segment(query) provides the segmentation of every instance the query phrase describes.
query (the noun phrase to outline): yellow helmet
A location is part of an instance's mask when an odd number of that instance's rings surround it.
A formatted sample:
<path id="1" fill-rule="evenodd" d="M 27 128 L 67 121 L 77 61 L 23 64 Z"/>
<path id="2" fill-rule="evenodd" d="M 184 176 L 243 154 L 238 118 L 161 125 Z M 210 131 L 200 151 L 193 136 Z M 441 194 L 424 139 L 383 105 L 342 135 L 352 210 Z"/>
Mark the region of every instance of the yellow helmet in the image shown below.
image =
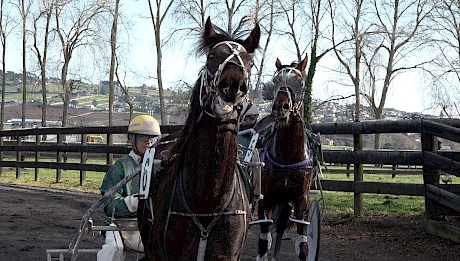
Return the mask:
<path id="1" fill-rule="evenodd" d="M 149 115 L 140 115 L 133 118 L 128 127 L 128 133 L 132 133 L 137 134 L 153 136 L 160 136 L 161 132 L 159 124 L 157 120 L 153 117 Z"/>

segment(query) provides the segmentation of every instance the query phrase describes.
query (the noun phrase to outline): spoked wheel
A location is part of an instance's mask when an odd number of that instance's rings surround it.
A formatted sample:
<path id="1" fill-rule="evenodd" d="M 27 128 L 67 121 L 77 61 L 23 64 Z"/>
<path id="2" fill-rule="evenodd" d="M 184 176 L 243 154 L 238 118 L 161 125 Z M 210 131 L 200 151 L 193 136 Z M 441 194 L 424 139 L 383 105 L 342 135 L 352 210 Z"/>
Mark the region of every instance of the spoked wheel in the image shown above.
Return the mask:
<path id="1" fill-rule="evenodd" d="M 318 260 L 319 255 L 320 241 L 320 233 L 321 213 L 320 208 L 319 201 L 320 200 L 316 199 L 311 202 L 309 217 L 310 223 L 307 227 L 308 247 L 309 251 L 307 261 L 314 261 Z"/>

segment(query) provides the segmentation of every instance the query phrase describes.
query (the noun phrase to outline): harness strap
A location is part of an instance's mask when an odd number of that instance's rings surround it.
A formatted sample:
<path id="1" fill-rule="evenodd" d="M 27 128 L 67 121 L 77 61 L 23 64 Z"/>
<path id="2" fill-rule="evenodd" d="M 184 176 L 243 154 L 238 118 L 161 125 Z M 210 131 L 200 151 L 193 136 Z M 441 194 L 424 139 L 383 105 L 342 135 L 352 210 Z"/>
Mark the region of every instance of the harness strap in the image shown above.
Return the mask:
<path id="1" fill-rule="evenodd" d="M 177 179 L 175 180 L 173 188 L 172 193 L 165 229 L 164 236 L 164 248 L 166 251 L 166 236 L 167 228 L 169 221 L 171 215 L 177 215 L 181 216 L 190 217 L 199 229 L 201 233 L 200 242 L 198 251 L 197 260 L 204 260 L 204 256 L 207 244 L 207 238 L 211 230 L 222 216 L 227 215 L 242 215 L 246 216 L 247 212 L 246 207 L 243 199 L 243 210 L 226 211 L 230 204 L 233 200 L 235 195 L 236 184 L 238 177 L 235 169 L 234 174 L 234 179 L 231 191 L 231 196 L 225 203 L 221 211 L 217 213 L 211 213 L 197 214 L 192 212 L 186 201 L 185 192 L 183 184 L 183 179 L 184 175 L 182 170 L 179 178 L 179 200 L 182 204 L 186 211 L 187 212 L 180 212 L 172 210 L 172 204 L 174 196 L 176 192 Z M 197 217 L 214 217 L 210 224 L 205 228 L 198 219 Z M 246 220 L 245 218 L 245 227 L 247 227 Z M 242 189 L 240 183 L 240 189 Z"/>
<path id="2" fill-rule="evenodd" d="M 201 223 L 197 218 L 198 214 L 194 214 L 191 210 L 187 203 L 185 196 L 185 192 L 183 184 L 183 172 L 181 172 L 181 174 L 179 178 L 179 187 L 180 199 L 183 206 L 187 212 L 187 213 L 184 214 L 189 214 L 195 224 L 197 225 L 201 232 L 201 236 L 205 238 L 208 236 L 210 231 L 217 222 L 218 220 L 223 214 L 232 201 L 235 192 L 236 182 L 236 173 L 234 173 L 234 181 L 232 185 L 231 194 L 232 196 L 227 200 L 222 209 L 221 212 L 217 213 L 213 213 L 214 217 L 214 218 L 207 227 L 206 230 Z M 179 212 L 175 214 L 178 215 L 183 215 L 181 214 L 183 213 Z"/>
<path id="3" fill-rule="evenodd" d="M 280 164 L 274 161 L 267 150 L 265 150 L 265 153 L 264 153 L 268 160 L 276 167 L 287 169 L 297 169 L 302 168 L 313 162 L 313 158 L 311 157 L 308 158 L 300 162 L 294 164 L 288 165 Z"/>

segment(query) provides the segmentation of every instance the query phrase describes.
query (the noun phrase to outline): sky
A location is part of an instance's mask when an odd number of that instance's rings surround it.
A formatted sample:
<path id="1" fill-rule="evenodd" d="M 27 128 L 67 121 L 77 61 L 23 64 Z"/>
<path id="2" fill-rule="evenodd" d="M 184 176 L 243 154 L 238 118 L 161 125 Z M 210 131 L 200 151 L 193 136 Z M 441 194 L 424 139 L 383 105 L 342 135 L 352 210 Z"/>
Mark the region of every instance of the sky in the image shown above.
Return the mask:
<path id="1" fill-rule="evenodd" d="M 130 31 L 128 49 L 123 49 L 127 76 L 126 85 L 131 86 L 138 86 L 144 84 L 157 86 L 155 77 L 156 71 L 156 59 L 153 28 L 151 20 L 147 18 L 148 12 L 148 6 L 147 1 L 136 1 L 136 5 L 130 4 L 123 6 L 127 11 L 132 14 L 134 27 Z M 192 83 L 197 79 L 199 71 L 204 64 L 205 57 L 196 57 L 193 53 L 193 42 L 182 42 L 171 48 L 163 49 L 163 78 L 165 88 L 172 87 L 179 81 L 183 80 Z M 387 97 L 385 107 L 409 112 L 436 113 L 428 110 L 429 102 L 426 92 L 422 87 L 423 83 L 417 73 L 405 73 L 394 80 Z M 337 66 L 334 57 L 330 56 L 321 60 L 314 79 L 313 98 L 323 100 L 341 95 L 348 96 L 354 93 L 354 86 L 342 86 L 332 81 L 338 76 L 329 69 Z M 22 71 L 22 63 L 21 44 L 10 44 L 7 56 L 7 71 L 11 70 L 17 72 Z M 275 59 L 280 56 L 283 63 L 289 63 L 296 58 L 281 49 L 268 54 L 266 67 L 269 71 L 275 68 Z M 346 103 L 354 103 L 354 98 L 349 98 Z M 278 46 L 276 42 L 271 42 L 272 46 Z M 20 43 L 20 37 L 13 41 Z M 144 10 L 142 15 L 139 10 Z M 261 41 L 264 42 L 263 35 Z M 222 26 L 216 21 L 217 25 Z"/>
<path id="2" fill-rule="evenodd" d="M 417 73 L 406 73 L 396 78 L 388 94 L 385 107 L 410 112 L 416 112 L 433 113 L 427 109 L 430 103 L 425 98 L 426 94 L 422 87 L 423 83 L 419 81 L 420 77 Z M 204 62 L 204 57 L 200 57 L 190 56 L 187 52 L 193 51 L 193 43 L 185 44 L 172 50 L 168 48 L 165 52 L 163 61 L 164 65 L 164 73 L 165 85 L 174 85 L 174 82 L 183 79 L 191 83 L 196 80 L 199 71 Z M 150 20 L 139 18 L 134 32 L 138 40 L 136 44 L 141 48 L 133 48 L 132 58 L 138 68 L 155 72 L 155 56 L 153 27 Z M 331 82 L 336 77 L 329 68 L 333 68 L 337 66 L 334 57 L 325 57 L 320 63 L 314 79 L 313 94 L 313 98 L 323 100 L 327 99 L 334 95 L 348 96 L 354 93 L 354 87 L 349 87 L 339 86 Z M 267 61 L 265 67 L 274 70 L 276 57 L 280 57 L 281 61 L 285 63 L 289 63 L 295 59 L 293 55 L 278 49 L 276 53 L 272 52 L 268 54 Z M 347 103 L 354 103 L 354 98 L 350 98 Z M 183 53 L 178 53 L 177 50 L 183 50 Z M 273 41 L 272 46 L 278 46 Z M 145 9 L 149 7 L 143 1 L 145 5 Z M 224 25 L 216 24 L 220 26 Z"/>

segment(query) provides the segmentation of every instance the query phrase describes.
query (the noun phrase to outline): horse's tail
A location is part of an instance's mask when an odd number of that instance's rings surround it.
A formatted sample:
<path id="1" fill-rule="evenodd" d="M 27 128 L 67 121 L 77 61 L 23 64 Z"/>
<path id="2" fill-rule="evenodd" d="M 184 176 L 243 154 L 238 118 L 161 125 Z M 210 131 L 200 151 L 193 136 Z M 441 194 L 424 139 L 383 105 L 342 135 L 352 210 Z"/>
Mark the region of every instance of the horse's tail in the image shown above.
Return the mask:
<path id="1" fill-rule="evenodd" d="M 292 206 L 288 203 L 284 203 L 282 204 L 277 205 L 273 208 L 272 215 L 272 219 L 274 224 L 273 229 L 276 229 L 277 234 L 278 233 L 282 233 L 288 228 L 292 227 L 292 222 L 289 222 L 289 218 L 291 214 L 291 212 Z M 274 232 L 276 231 L 271 231 Z"/>

